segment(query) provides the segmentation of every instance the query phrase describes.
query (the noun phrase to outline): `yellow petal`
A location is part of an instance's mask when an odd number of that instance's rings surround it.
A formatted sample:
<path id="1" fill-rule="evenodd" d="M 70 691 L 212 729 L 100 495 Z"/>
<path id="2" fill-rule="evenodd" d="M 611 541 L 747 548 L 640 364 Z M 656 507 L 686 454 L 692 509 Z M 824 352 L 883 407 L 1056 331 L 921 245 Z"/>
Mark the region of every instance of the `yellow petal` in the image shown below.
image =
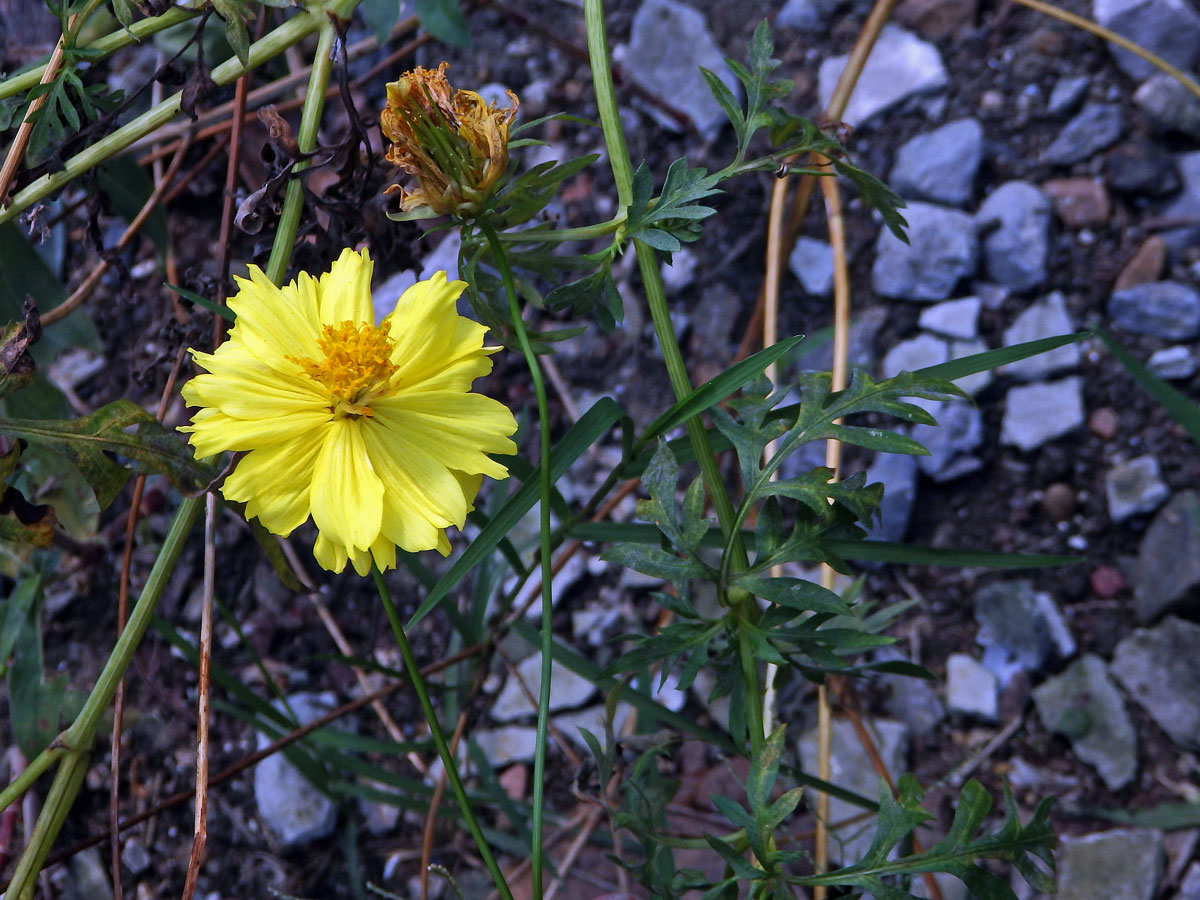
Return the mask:
<path id="1" fill-rule="evenodd" d="M 336 327 L 347 321 L 359 324 L 366 322 L 374 325 L 375 319 L 371 301 L 370 286 L 373 268 L 368 251 L 364 249 L 360 253 L 346 248 L 332 265 L 331 270 L 320 277 L 319 297 L 321 322 Z"/>
<path id="2" fill-rule="evenodd" d="M 222 493 L 229 500 L 246 502 L 247 517 L 257 517 L 270 532 L 286 536 L 309 517 L 309 486 L 312 482 L 315 463 L 322 446 L 325 429 L 315 429 L 286 443 L 254 450 L 241 459 L 222 487 Z"/>
<path id="3" fill-rule="evenodd" d="M 482 473 L 499 480 L 507 476 L 507 468 L 488 457 L 487 453 L 510 455 L 516 453 L 516 446 L 508 437 L 516 431 L 517 425 L 509 409 L 499 402 L 479 394 L 440 391 L 436 392 L 404 394 L 379 400 L 374 405 L 374 423 L 387 429 L 393 446 L 406 448 L 400 457 L 410 466 L 431 448 L 436 448 L 436 462 L 444 467 L 474 474 Z"/>
<path id="4" fill-rule="evenodd" d="M 333 541 L 351 548 L 367 549 L 377 540 L 381 529 L 384 486 L 374 470 L 363 439 L 362 421 L 343 418 L 334 420 L 326 431 L 314 468 L 310 498 L 313 519 L 319 530 Z"/>
<path id="5" fill-rule="evenodd" d="M 317 353 L 320 326 L 312 279 L 306 276 L 282 288 L 277 287 L 256 266 L 249 266 L 250 279 L 234 278 L 240 289 L 229 301 L 230 308 L 236 313 L 237 321 L 230 333 L 230 340 L 241 344 L 264 364 L 283 372 L 294 372 L 298 369 L 286 356 L 311 357 Z"/>

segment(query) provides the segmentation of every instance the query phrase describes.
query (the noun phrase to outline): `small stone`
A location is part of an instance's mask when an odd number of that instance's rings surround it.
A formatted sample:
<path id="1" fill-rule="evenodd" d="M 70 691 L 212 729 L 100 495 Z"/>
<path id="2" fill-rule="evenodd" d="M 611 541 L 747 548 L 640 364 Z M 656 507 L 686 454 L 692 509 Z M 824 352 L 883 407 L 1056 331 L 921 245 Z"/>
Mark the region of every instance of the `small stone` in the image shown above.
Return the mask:
<path id="1" fill-rule="evenodd" d="M 1200 643 L 1200 625 L 1169 615 L 1158 626 L 1135 630 L 1117 645 L 1111 668 L 1114 675 L 1126 690 L 1179 747 L 1192 751 L 1200 750 L 1200 693 L 1194 689 L 1200 682 L 1200 655 L 1195 652 Z"/>
<path id="2" fill-rule="evenodd" d="M 947 659 L 946 706 L 951 713 L 976 717 L 988 722 L 996 722 L 998 711 L 998 681 L 994 674 L 967 654 L 953 654 Z"/>
<path id="3" fill-rule="evenodd" d="M 1013 291 L 1027 291 L 1043 283 L 1047 276 L 1047 262 L 1049 254 L 1049 230 L 1051 210 L 1048 199 L 1036 186 L 1027 182 L 1013 181 L 1001 185 L 986 198 L 976 215 L 976 221 L 982 233 L 985 266 L 991 278 Z"/>
<path id="4" fill-rule="evenodd" d="M 1174 900 L 1200 900 L 1200 861 L 1192 863 L 1186 871 L 1180 885 L 1179 891 Z"/>
<path id="5" fill-rule="evenodd" d="M 1117 829 L 1078 837 L 1063 836 L 1057 853 L 1058 871 L 1058 900 L 1152 900 L 1164 865 L 1161 832 L 1145 829 Z"/>
<path id="6" fill-rule="evenodd" d="M 1054 85 L 1047 102 L 1047 112 L 1053 116 L 1063 115 L 1073 112 L 1082 101 L 1090 85 L 1091 79 L 1085 75 L 1060 78 Z"/>
<path id="7" fill-rule="evenodd" d="M 1171 340 L 1189 340 L 1200 335 L 1200 294 L 1190 287 L 1173 281 L 1159 281 L 1139 285 L 1113 293 L 1108 304 L 1108 314 L 1114 325 L 1135 333 L 1151 335 Z"/>
<path id="8" fill-rule="evenodd" d="M 857 127 L 863 125 L 874 116 L 896 105 L 910 96 L 939 90 L 947 84 L 947 74 L 938 50 L 909 31 L 887 24 L 882 30 L 843 115 L 843 120 Z M 849 59 L 849 54 L 828 58 L 821 64 L 818 75 L 819 106 L 827 109 L 836 85 Z M 667 46 L 676 46 L 672 40 Z"/>
<path id="9" fill-rule="evenodd" d="M 879 509 L 879 519 L 868 528 L 868 535 L 871 539 L 892 542 L 904 540 L 917 492 L 917 458 L 906 454 L 878 453 L 866 473 L 867 483 L 883 483 L 884 493 Z"/>
<path id="10" fill-rule="evenodd" d="M 1042 502 L 1043 509 L 1051 520 L 1058 522 L 1068 520 L 1074 513 L 1077 503 L 1076 493 L 1069 485 L 1057 482 L 1047 486 L 1043 493 Z"/>
<path id="11" fill-rule="evenodd" d="M 679 293 L 692 285 L 695 279 L 698 260 L 694 252 L 686 246 L 672 253 L 670 265 L 664 260 L 660 268 L 662 280 L 667 291 L 673 293 Z"/>
<path id="12" fill-rule="evenodd" d="M 871 272 L 875 293 L 888 297 L 924 301 L 947 299 L 959 281 L 975 272 L 977 248 L 974 224 L 970 216 L 960 211 L 913 201 L 904 211 L 909 224 L 909 243 L 902 242 L 886 229 L 881 232 L 876 245 L 876 258 Z"/>
<path id="13" fill-rule="evenodd" d="M 1184 491 L 1172 498 L 1150 523 L 1140 544 L 1135 576 L 1135 614 L 1139 622 L 1150 622 L 1165 612 L 1178 608 L 1195 608 L 1200 581 L 1200 499 L 1194 491 Z"/>
<path id="14" fill-rule="evenodd" d="M 842 0 L 787 0 L 776 18 L 775 26 L 791 28 L 806 32 L 821 32 L 827 29 Z"/>
<path id="15" fill-rule="evenodd" d="M 934 730 L 945 718 L 946 711 L 938 693 L 928 680 L 897 674 L 883 674 L 879 676 L 879 683 L 890 688 L 890 692 L 883 702 L 883 709 L 890 716 L 904 723 L 915 735 L 922 736 L 932 734 Z M 909 660 L 892 647 L 880 648 L 876 655 L 877 660 Z"/>
<path id="16" fill-rule="evenodd" d="M 130 839 L 125 842 L 122 850 L 121 859 L 123 864 L 133 876 L 139 876 L 150 868 L 152 859 L 146 847 L 135 839 Z"/>
<path id="17" fill-rule="evenodd" d="M 1127 586 L 1125 579 L 1120 570 L 1112 566 L 1098 566 L 1089 577 L 1089 585 L 1094 595 L 1102 599 L 1112 599 L 1121 593 Z"/>
<path id="18" fill-rule="evenodd" d="M 1124 132 L 1124 118 L 1119 106 L 1111 104 L 1090 104 L 1067 123 L 1052 144 L 1042 153 L 1042 162 L 1053 165 L 1068 165 L 1085 160 L 1117 142 Z"/>
<path id="19" fill-rule="evenodd" d="M 954 384 L 971 396 L 975 396 L 993 382 L 993 369 L 986 369 L 973 374 L 954 379 Z M 949 357 L 951 361 L 979 354 L 989 350 L 987 343 L 981 338 L 951 340 L 950 345 L 950 352 Z"/>
<path id="20" fill-rule="evenodd" d="M 894 17 L 898 23 L 912 29 L 928 39 L 937 41 L 949 37 L 974 22 L 977 14 L 978 0 L 901 0 L 895 10 Z"/>
<path id="21" fill-rule="evenodd" d="M 976 591 L 974 615 L 979 627 L 976 639 L 984 649 L 983 664 L 1005 683 L 1018 671 L 1038 672 L 1051 660 L 1066 660 L 1075 653 L 1075 643 L 1057 606 L 1048 594 L 1035 591 L 1027 579 L 991 583 Z"/>
<path id="22" fill-rule="evenodd" d="M 600 704 L 579 710 L 556 715 L 553 719 L 554 724 L 565 738 L 574 742 L 577 747 L 586 751 L 587 745 L 581 734 L 580 729 L 586 729 L 594 735 L 599 736 L 604 734 L 607 715 L 605 704 Z M 614 733 L 621 733 L 630 711 L 630 707 L 623 703 L 617 705 L 612 725 Z"/>
<path id="23" fill-rule="evenodd" d="M 1088 426 L 1090 431 L 1097 436 L 1105 440 L 1112 440 L 1118 433 L 1120 422 L 1116 411 L 1109 407 L 1100 407 L 1092 412 L 1088 419 Z"/>
<path id="24" fill-rule="evenodd" d="M 1200 220 L 1200 151 L 1175 154 L 1174 158 L 1184 187 L 1176 197 L 1161 210 L 1162 215 L 1166 220 L 1176 219 L 1186 223 L 1162 233 L 1164 239 L 1174 254 L 1180 254 L 1192 247 L 1200 240 L 1200 225 L 1196 225 L 1196 220 Z"/>
<path id="25" fill-rule="evenodd" d="M 1137 748 L 1135 732 L 1120 694 L 1109 679 L 1103 659 L 1087 653 L 1061 674 L 1050 678 L 1032 691 L 1040 719 L 1047 729 L 1059 732 L 1070 738 L 1075 755 L 1096 769 L 1111 790 L 1117 790 L 1134 780 L 1137 768 Z"/>
<path id="26" fill-rule="evenodd" d="M 923 309 L 918 320 L 920 327 L 932 332 L 950 337 L 967 339 L 978 336 L 978 319 L 982 301 L 977 297 L 968 297 L 944 302 Z"/>
<path id="27" fill-rule="evenodd" d="M 68 878 L 63 891 L 66 900 L 111 900 L 114 895 L 107 867 L 97 847 L 90 847 L 70 857 L 68 864 Z"/>
<path id="28" fill-rule="evenodd" d="M 541 653 L 536 653 L 518 663 L 516 669 L 519 679 L 510 677 L 489 710 L 494 721 L 505 722 L 537 713 L 535 707 L 530 703 L 521 687 L 522 681 L 533 697 L 538 697 L 541 683 Z M 595 691 L 593 683 L 555 661 L 552 665 L 550 707 L 551 712 L 579 706 L 587 701 Z"/>
<path id="29" fill-rule="evenodd" d="M 1165 72 L 1155 72 L 1134 92 L 1133 101 L 1159 130 L 1167 132 L 1177 132 L 1196 139 L 1200 139 L 1200 98 L 1195 97 L 1186 87 Z"/>
<path id="30" fill-rule="evenodd" d="M 982 414 L 978 407 L 972 404 L 951 401 L 943 403 L 933 411 L 938 425 L 917 424 L 910 429 L 910 436 L 929 451 L 929 455 L 915 458 L 923 474 L 940 483 L 959 478 L 978 470 L 983 463 L 971 454 L 983 443 L 984 433 Z"/>
<path id="31" fill-rule="evenodd" d="M 1134 139 L 1120 144 L 1105 155 L 1104 165 L 1107 182 L 1114 190 L 1137 197 L 1160 197 L 1172 194 L 1179 190 L 1181 182 L 1178 168 L 1173 157 L 1155 142 L 1144 139 Z"/>
<path id="32" fill-rule="evenodd" d="M 529 774 L 529 768 L 526 764 L 516 763 L 507 768 L 496 778 L 499 784 L 510 799 L 519 801 L 524 799 L 528 790 Z"/>
<path id="33" fill-rule="evenodd" d="M 1056 291 L 1030 306 L 1018 316 L 1004 334 L 1004 344 L 1009 346 L 1071 333 L 1076 329 L 1067 311 L 1063 294 Z M 1002 373 L 1026 381 L 1038 380 L 1061 371 L 1077 368 L 1081 357 L 1081 352 L 1078 343 L 1068 343 L 1053 350 L 1007 364 L 1000 369 Z"/>
<path id="34" fill-rule="evenodd" d="M 1195 359 L 1190 348 L 1184 345 L 1176 345 L 1159 350 L 1152 354 L 1147 363 L 1147 367 L 1156 375 L 1166 380 L 1178 380 L 1189 379 L 1195 374 L 1197 367 Z"/>
<path id="35" fill-rule="evenodd" d="M 1045 182 L 1040 186 L 1050 200 L 1055 212 L 1066 227 L 1073 229 L 1098 227 L 1107 223 L 1111 211 L 1109 199 L 1103 185 L 1098 180 L 1080 177 L 1053 179 Z"/>
<path id="36" fill-rule="evenodd" d="M 1122 269 L 1113 286 L 1113 292 L 1124 291 L 1134 287 L 1156 281 L 1160 277 L 1167 259 L 1167 245 L 1163 238 L 1157 235 L 1153 235 L 1145 239 Z"/>
<path id="37" fill-rule="evenodd" d="M 978 120 L 968 118 L 951 122 L 931 132 L 913 138 L 899 148 L 889 181 L 891 187 L 905 197 L 960 207 L 966 206 L 972 199 L 976 174 L 982 159 L 983 145 L 983 132 Z"/>
<path id="38" fill-rule="evenodd" d="M 1200 59 L 1200 16 L 1183 0 L 1093 0 L 1093 14 L 1097 23 L 1121 35 L 1180 69 L 1191 70 Z M 1116 64 L 1132 79 L 1139 80 L 1146 78 L 1158 70 L 1150 63 L 1129 51 L 1110 44 L 1108 48 Z"/>
<path id="39" fill-rule="evenodd" d="M 1154 511 L 1167 499 L 1169 492 L 1161 478 L 1157 459 L 1150 455 L 1143 455 L 1127 462 L 1115 465 L 1106 475 L 1106 493 L 1110 516 L 1114 522 L 1121 522 L 1135 515 Z"/>
<path id="40" fill-rule="evenodd" d="M 891 349 L 885 356 L 881 364 L 881 373 L 884 378 L 891 378 L 903 372 L 913 372 L 926 367 L 946 362 L 949 357 L 949 346 L 946 341 L 927 334 L 921 334 L 914 338 L 903 341 Z"/>
<path id="41" fill-rule="evenodd" d="M 494 767 L 501 767 L 517 762 L 525 762 L 533 759 L 536 745 L 536 728 L 529 726 L 503 726 L 503 727 L 477 732 L 475 738 L 483 754 Z"/>
<path id="42" fill-rule="evenodd" d="M 1012 387 L 1008 392 L 1002 426 L 1002 441 L 1025 451 L 1032 450 L 1051 440 L 1071 432 L 1084 422 L 1081 377 L 1071 376 L 1058 381 Z"/>
<path id="43" fill-rule="evenodd" d="M 643 0 L 633 19 L 624 67 L 628 77 L 687 116 L 700 134 L 708 138 L 714 137 L 728 120 L 708 88 L 700 67 L 709 68 L 740 99 L 742 92 L 740 83 L 724 64 L 724 54 L 713 39 L 702 13 L 677 0 Z M 681 130 L 677 120 L 654 107 L 648 107 L 650 114 L 669 130 Z"/>
<path id="44" fill-rule="evenodd" d="M 357 800 L 358 809 L 367 830 L 370 834 L 377 837 L 388 834 L 395 828 L 399 821 L 402 809 L 394 803 L 373 800 L 361 795 Z M 386 790 L 388 786 L 368 779 L 362 779 L 365 787 Z"/>
<path id="45" fill-rule="evenodd" d="M 834 262 L 832 246 L 827 242 L 805 236 L 798 237 L 795 246 L 789 257 L 789 268 L 800 281 L 806 293 L 814 297 L 827 297 L 832 294 L 834 279 Z"/>

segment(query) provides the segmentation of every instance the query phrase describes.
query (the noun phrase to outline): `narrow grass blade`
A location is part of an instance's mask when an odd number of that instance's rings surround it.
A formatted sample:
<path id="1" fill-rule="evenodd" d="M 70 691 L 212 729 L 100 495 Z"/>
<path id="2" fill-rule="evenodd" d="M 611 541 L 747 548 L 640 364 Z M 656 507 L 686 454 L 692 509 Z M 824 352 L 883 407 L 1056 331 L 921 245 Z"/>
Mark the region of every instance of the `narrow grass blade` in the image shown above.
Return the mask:
<path id="1" fill-rule="evenodd" d="M 1102 330 L 1097 330 L 1096 334 L 1139 386 L 1168 412 L 1188 433 L 1195 444 L 1200 445 L 1200 407 L 1194 401 L 1159 377 L 1131 355 L 1109 334 Z"/>

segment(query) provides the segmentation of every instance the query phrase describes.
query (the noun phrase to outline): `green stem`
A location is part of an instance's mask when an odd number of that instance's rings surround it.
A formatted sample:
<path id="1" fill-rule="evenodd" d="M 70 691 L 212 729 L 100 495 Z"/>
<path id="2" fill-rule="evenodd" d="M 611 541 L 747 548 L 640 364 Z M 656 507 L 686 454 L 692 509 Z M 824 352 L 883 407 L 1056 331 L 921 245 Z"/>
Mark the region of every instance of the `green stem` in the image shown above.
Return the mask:
<path id="1" fill-rule="evenodd" d="M 487 842 L 468 798 L 454 758 L 445 738 L 415 657 L 405 635 L 400 617 L 379 568 L 372 561 L 372 575 L 411 682 L 431 732 L 432 738 L 442 760 L 449 783 L 472 836 L 502 900 L 513 900 L 513 896 Z"/>
<path id="2" fill-rule="evenodd" d="M 76 16 L 69 30 L 63 37 L 63 46 L 68 49 L 74 48 L 79 36 L 87 22 L 95 11 L 106 0 L 88 0 L 87 4 Z"/>
<path id="3" fill-rule="evenodd" d="M 547 243 L 590 240 L 611 234 L 619 230 L 628 219 L 623 209 L 617 216 L 605 222 L 565 229 L 543 230 L 529 230 L 498 233 L 499 242 L 519 244 L 541 242 Z"/>
<path id="4" fill-rule="evenodd" d="M 5 897 L 15 900 L 30 900 L 33 896 L 37 876 L 64 823 L 73 802 L 85 780 L 90 752 L 74 752 L 69 754 L 58 770 L 47 794 L 45 803 L 5 891 Z"/>
<path id="5" fill-rule="evenodd" d="M 493 226 L 485 220 L 478 224 L 487 241 L 503 282 L 509 306 L 510 318 L 534 385 L 539 419 L 540 455 L 540 550 L 542 607 L 541 612 L 541 681 L 539 695 L 533 778 L 531 868 L 532 896 L 539 899 L 542 895 L 544 863 L 542 834 L 544 817 L 545 755 L 548 733 L 552 661 L 552 563 L 550 504 L 552 486 L 550 466 L 551 440 L 547 396 L 543 377 L 522 318 L 512 272 L 502 244 Z"/>
<path id="6" fill-rule="evenodd" d="M 304 101 L 297 138 L 298 149 L 305 154 L 315 152 L 325 97 L 332 70 L 331 52 L 337 29 L 331 21 L 326 20 L 321 27 L 319 40 Z M 306 161 L 296 163 L 293 169 L 293 176 L 288 183 L 271 255 L 266 268 L 266 275 L 277 284 L 282 283 L 288 267 L 303 208 L 303 181 L 297 175 L 312 163 Z"/>

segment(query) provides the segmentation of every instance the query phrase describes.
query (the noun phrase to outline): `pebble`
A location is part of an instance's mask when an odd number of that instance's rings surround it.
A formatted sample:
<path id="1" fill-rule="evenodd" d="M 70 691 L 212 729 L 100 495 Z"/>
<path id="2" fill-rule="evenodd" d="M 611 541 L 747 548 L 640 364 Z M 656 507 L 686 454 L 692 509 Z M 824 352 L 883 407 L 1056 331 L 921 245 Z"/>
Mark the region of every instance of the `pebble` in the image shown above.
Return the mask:
<path id="1" fill-rule="evenodd" d="M 946 707 L 952 713 L 975 717 L 987 722 L 995 722 L 998 714 L 998 681 L 996 675 L 967 654 L 952 654 L 947 661 L 946 684 Z"/>
<path id="2" fill-rule="evenodd" d="M 1082 379 L 1078 376 L 1071 376 L 1058 381 L 1017 386 L 1008 391 L 1002 425 L 1002 442 L 1027 452 L 1072 431 L 1084 422 Z"/>
<path id="3" fill-rule="evenodd" d="M 970 216 L 958 210 L 914 201 L 904 211 L 909 224 L 909 243 L 902 242 L 885 228 L 877 240 L 872 276 L 874 290 L 881 296 L 922 301 L 946 300 L 962 279 L 971 275 L 975 269 L 978 248 L 974 224 Z"/>
<path id="4" fill-rule="evenodd" d="M 883 28 L 842 117 L 847 122 L 857 127 L 913 95 L 939 90 L 947 84 L 947 74 L 937 48 L 911 32 L 892 25 Z M 818 76 L 819 105 L 823 109 L 827 108 L 838 80 L 846 66 L 849 54 L 827 58 L 820 66 Z M 669 48 L 676 47 L 676 39 L 666 42 Z"/>
<path id="5" fill-rule="evenodd" d="M 775 20 L 776 27 L 792 28 L 806 32 L 823 32 L 827 27 L 843 0 L 787 0 Z"/>
<path id="6" fill-rule="evenodd" d="M 474 737 L 484 755 L 494 767 L 501 767 L 517 762 L 525 762 L 533 759 L 536 745 L 536 727 L 513 725 L 477 732 Z"/>
<path id="7" fill-rule="evenodd" d="M 1180 885 L 1176 900 L 1200 900 L 1200 860 L 1191 864 L 1186 871 Z"/>
<path id="8" fill-rule="evenodd" d="M 913 338 L 900 342 L 885 354 L 881 364 L 881 373 L 884 378 L 891 378 L 903 372 L 913 372 L 926 367 L 941 364 L 949 360 L 949 344 L 944 340 L 928 334 L 921 334 Z"/>
<path id="9" fill-rule="evenodd" d="M 1200 98 L 1196 98 L 1188 89 L 1166 73 L 1156 71 L 1134 92 L 1133 101 L 1160 132 L 1176 132 L 1200 140 Z"/>
<path id="10" fill-rule="evenodd" d="M 1193 751 L 1200 750 L 1200 693 L 1194 689 L 1200 682 L 1200 655 L 1195 652 L 1200 643 L 1200 625 L 1169 615 L 1157 627 L 1137 629 L 1119 643 L 1114 653 L 1111 670 L 1121 685 L 1179 747 Z"/>
<path id="11" fill-rule="evenodd" d="M 989 583 L 976 591 L 974 602 L 974 616 L 979 626 L 976 640 L 984 649 L 983 664 L 1005 683 L 1019 671 L 1038 672 L 1049 662 L 1066 660 L 1074 654 L 1076 646 L 1064 620 L 1052 598 L 1044 592 L 1036 592 L 1027 579 Z"/>
<path id="12" fill-rule="evenodd" d="M 1110 201 L 1104 186 L 1099 180 L 1083 177 L 1051 179 L 1042 183 L 1041 188 L 1048 197 L 1057 216 L 1067 228 L 1074 229 L 1097 227 L 1107 224 L 1111 211 Z"/>
<path id="13" fill-rule="evenodd" d="M 1105 480 L 1106 494 L 1110 517 L 1115 522 L 1121 522 L 1139 514 L 1153 512 L 1167 499 L 1169 492 L 1161 478 L 1157 459 L 1150 455 L 1145 455 L 1115 465 L 1107 472 Z"/>
<path id="14" fill-rule="evenodd" d="M 1125 579 L 1120 570 L 1112 566 L 1099 566 L 1089 575 L 1089 585 L 1093 593 L 1098 597 L 1104 599 L 1111 599 L 1121 593 L 1127 586 Z"/>
<path id="15" fill-rule="evenodd" d="M 675 109 L 687 115 L 698 132 L 706 138 L 714 137 L 728 120 L 709 90 L 700 69 L 704 67 L 715 73 L 741 102 L 742 86 L 724 64 L 724 55 L 709 30 L 703 14 L 678 0 L 644 0 L 634 16 L 623 65 L 628 77 Z M 649 114 L 665 128 L 676 131 L 682 130 L 677 120 L 656 107 L 647 107 Z"/>
<path id="16" fill-rule="evenodd" d="M 1117 790 L 1134 780 L 1137 769 L 1137 747 L 1136 734 L 1121 696 L 1109 678 L 1104 661 L 1094 654 L 1085 654 L 1059 675 L 1050 678 L 1031 692 L 1040 718 L 1046 729 L 1061 733 L 1071 741 L 1075 755 L 1096 769 L 1111 790 Z"/>
<path id="17" fill-rule="evenodd" d="M 938 692 L 928 680 L 897 674 L 883 674 L 878 677 L 879 683 L 890 688 L 890 692 L 883 702 L 883 709 L 889 715 L 902 722 L 917 736 L 929 735 L 945 719 L 946 711 Z M 908 660 L 893 647 L 885 647 L 876 652 L 876 660 Z"/>
<path id="18" fill-rule="evenodd" d="M 959 207 L 969 204 L 973 196 L 975 180 L 983 155 L 983 130 L 977 119 L 967 118 L 951 122 L 931 132 L 914 137 L 899 148 L 889 180 L 890 186 L 904 197 Z"/>
<path id="19" fill-rule="evenodd" d="M 1074 112 L 1085 97 L 1091 82 L 1090 77 L 1085 75 L 1063 77 L 1058 79 L 1052 89 L 1047 102 L 1047 113 L 1052 116 L 1064 115 Z"/>
<path id="20" fill-rule="evenodd" d="M 1046 281 L 1049 250 L 1050 205 L 1047 197 L 1034 185 L 1020 180 L 1002 184 L 986 198 L 976 215 L 976 221 L 983 235 L 983 251 L 986 270 L 993 280 L 1014 291 L 1028 291 Z"/>
<path id="21" fill-rule="evenodd" d="M 1153 235 L 1145 239 L 1122 269 L 1113 286 L 1113 292 L 1123 291 L 1136 286 L 1156 281 L 1160 277 L 1167 259 L 1167 245 L 1163 238 L 1157 235 Z"/>
<path id="22" fill-rule="evenodd" d="M 974 296 L 943 302 L 923 309 L 917 321 L 921 328 L 942 335 L 955 338 L 975 338 L 978 334 L 978 319 L 982 303 L 979 297 Z"/>
<path id="23" fill-rule="evenodd" d="M 991 384 L 994 378 L 992 369 L 986 369 L 982 371 L 955 379 L 953 383 L 972 397 Z M 951 340 L 949 359 L 955 360 L 985 352 L 989 349 L 987 343 L 981 338 Z"/>
<path id="24" fill-rule="evenodd" d="M 1146 283 L 1113 293 L 1109 300 L 1107 312 L 1114 325 L 1135 333 L 1151 335 L 1171 340 L 1189 340 L 1200 335 L 1200 294 L 1189 286 L 1170 280 Z"/>
<path id="25" fill-rule="evenodd" d="M 1163 868 L 1162 833 L 1148 829 L 1115 829 L 1076 837 L 1062 836 L 1057 853 L 1058 885 L 1057 900 L 1150 900 L 1154 896 Z"/>
<path id="26" fill-rule="evenodd" d="M 536 714 L 536 710 L 525 695 L 519 682 L 523 682 L 533 696 L 538 698 L 541 684 L 541 653 L 536 653 L 518 662 L 516 669 L 519 678 L 509 677 L 490 709 L 491 718 L 501 723 Z M 593 683 L 557 662 L 552 662 L 551 673 L 551 690 L 549 707 L 552 712 L 581 705 L 590 699 L 595 689 Z"/>
<path id="27" fill-rule="evenodd" d="M 832 246 L 828 242 L 802 235 L 798 239 L 789 257 L 789 268 L 799 280 L 806 293 L 814 297 L 827 297 L 832 294 L 834 282 L 834 262 Z"/>
<path id="28" fill-rule="evenodd" d="M 1113 148 L 1105 155 L 1104 162 L 1105 175 L 1108 185 L 1118 192 L 1133 195 L 1134 199 L 1142 197 L 1161 197 L 1173 194 L 1179 190 L 1181 183 L 1179 170 L 1172 155 L 1154 142 L 1142 138 L 1124 142 Z"/>
<path id="29" fill-rule="evenodd" d="M 1097 23 L 1117 33 L 1157 55 L 1178 68 L 1190 71 L 1200 59 L 1200 16 L 1183 0 L 1093 0 L 1093 16 Z M 1108 44 L 1108 48 L 1116 64 L 1132 79 L 1141 80 L 1158 71 L 1153 65 L 1127 50 Z"/>
<path id="30" fill-rule="evenodd" d="M 696 253 L 687 247 L 683 247 L 672 253 L 670 263 L 664 260 L 660 267 L 661 276 L 666 290 L 670 293 L 678 293 L 683 291 L 694 283 L 698 261 Z"/>
<path id="31" fill-rule="evenodd" d="M 1075 327 L 1067 311 L 1064 296 L 1061 292 L 1055 291 L 1024 310 L 1004 332 L 1004 345 L 1008 346 L 1075 332 Z M 1007 364 L 1000 369 L 1002 373 L 1024 381 L 1036 381 L 1056 373 L 1077 368 L 1082 354 L 1078 343 L 1068 343 L 1053 350 Z"/>
<path id="32" fill-rule="evenodd" d="M 1194 491 L 1185 491 L 1175 495 L 1153 518 L 1140 544 L 1134 578 L 1135 616 L 1141 622 L 1152 621 L 1175 607 L 1195 606 L 1194 594 L 1200 583 L 1200 497 Z"/>
<path id="33" fill-rule="evenodd" d="M 949 37 L 962 29 L 971 27 L 976 20 L 978 0 L 902 0 L 897 6 L 894 15 L 897 22 L 916 31 L 928 39 L 937 41 Z"/>
<path id="34" fill-rule="evenodd" d="M 70 857 L 68 864 L 68 878 L 63 890 L 66 900 L 112 900 L 114 893 L 110 880 L 108 867 L 102 857 L 98 848 L 90 847 Z"/>
<path id="35" fill-rule="evenodd" d="M 150 868 L 153 861 L 147 848 L 137 840 L 131 838 L 125 842 L 122 850 L 121 859 L 123 864 L 133 876 L 139 876 Z"/>
<path id="36" fill-rule="evenodd" d="M 971 454 L 983 443 L 984 431 L 982 412 L 973 404 L 957 402 L 944 402 L 934 413 L 938 425 L 916 424 L 911 429 L 909 434 L 929 451 L 929 455 L 915 458 L 922 472 L 936 482 L 942 483 L 966 476 L 982 467 L 982 461 Z"/>
<path id="37" fill-rule="evenodd" d="M 1083 161 L 1114 144 L 1121 138 L 1124 131 L 1124 118 L 1119 105 L 1094 103 L 1088 105 L 1065 125 L 1054 141 L 1042 154 L 1042 161 L 1047 164 L 1064 166 Z"/>
<path id="38" fill-rule="evenodd" d="M 1195 373 L 1197 368 L 1196 361 L 1190 348 L 1184 345 L 1175 345 L 1157 351 L 1151 355 L 1146 365 L 1155 375 L 1168 380 L 1179 380 L 1191 378 Z"/>
<path id="39" fill-rule="evenodd" d="M 1189 223 L 1162 233 L 1163 237 L 1174 254 L 1184 251 L 1194 245 L 1200 238 L 1200 224 L 1196 224 L 1200 218 L 1200 151 L 1175 154 L 1175 159 L 1184 187 L 1175 198 L 1163 208 L 1162 214 L 1165 219 L 1178 219 Z"/>
<path id="40" fill-rule="evenodd" d="M 868 529 L 868 537 L 874 540 L 894 542 L 902 541 L 906 533 L 917 493 L 918 458 L 907 454 L 877 453 L 875 459 L 866 472 L 867 483 L 883 483 L 884 493 L 879 509 L 879 517 Z"/>
<path id="41" fill-rule="evenodd" d="M 1117 413 L 1110 407 L 1100 407 L 1092 412 L 1088 419 L 1088 428 L 1095 435 L 1105 440 L 1112 440 L 1118 432 L 1120 423 Z"/>
<path id="42" fill-rule="evenodd" d="M 1047 486 L 1043 493 L 1042 500 L 1042 506 L 1048 517 L 1054 521 L 1058 522 L 1067 520 L 1073 515 L 1077 505 L 1077 498 L 1075 490 L 1071 486 L 1057 481 Z"/>

